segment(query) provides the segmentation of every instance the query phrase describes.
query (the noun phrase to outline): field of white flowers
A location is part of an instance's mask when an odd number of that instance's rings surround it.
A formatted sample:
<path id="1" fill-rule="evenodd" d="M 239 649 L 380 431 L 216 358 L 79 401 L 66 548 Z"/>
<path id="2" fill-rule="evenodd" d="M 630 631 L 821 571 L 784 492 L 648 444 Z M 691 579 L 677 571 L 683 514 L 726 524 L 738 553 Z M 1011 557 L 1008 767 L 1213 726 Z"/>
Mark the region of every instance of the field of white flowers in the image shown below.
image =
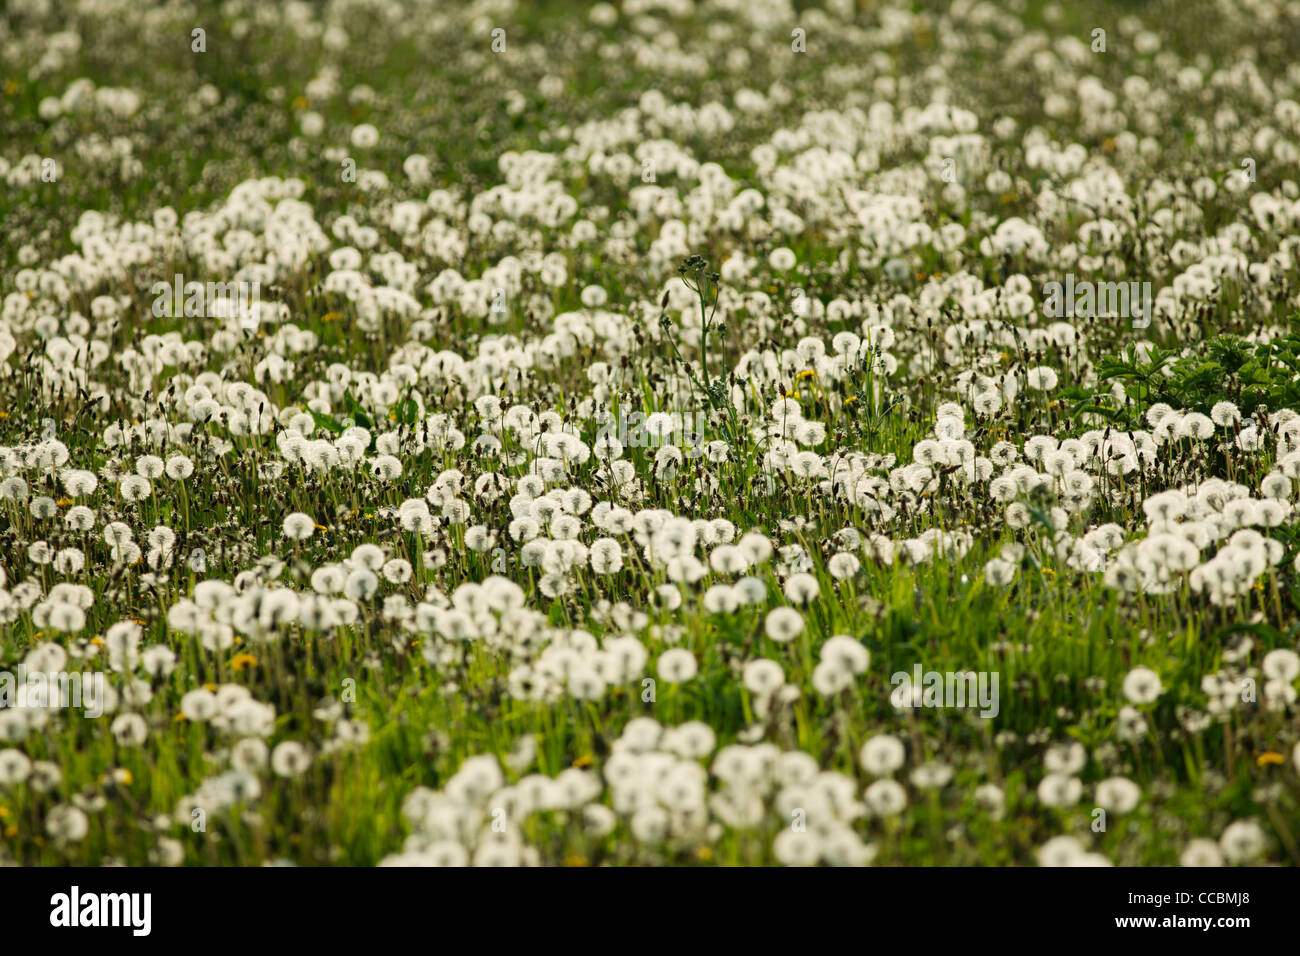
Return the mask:
<path id="1" fill-rule="evenodd" d="M 0 12 L 0 862 L 24 865 L 1219 865 L 1300 863 L 1300 513 L 1300 4 L 1294 0 L 1103 2 L 864 0 L 328 0 L 318 3 L 7 0 Z"/>

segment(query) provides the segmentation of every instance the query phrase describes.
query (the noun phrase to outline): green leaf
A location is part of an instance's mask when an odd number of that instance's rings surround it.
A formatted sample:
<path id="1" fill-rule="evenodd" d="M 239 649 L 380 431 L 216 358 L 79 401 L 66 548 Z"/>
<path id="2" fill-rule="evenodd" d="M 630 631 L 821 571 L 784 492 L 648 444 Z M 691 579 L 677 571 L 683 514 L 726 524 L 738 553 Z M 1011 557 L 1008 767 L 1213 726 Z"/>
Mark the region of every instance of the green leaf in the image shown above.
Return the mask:
<path id="1" fill-rule="evenodd" d="M 390 416 L 400 424 L 414 425 L 419 418 L 419 406 L 413 399 L 408 398 L 395 404 L 390 410 Z"/>
<path id="2" fill-rule="evenodd" d="M 373 422 L 369 415 L 354 397 L 349 390 L 344 395 L 346 401 L 349 415 L 358 426 L 368 429 L 373 428 Z"/>
<path id="3" fill-rule="evenodd" d="M 317 427 L 335 434 L 341 434 L 344 430 L 343 425 L 331 416 L 308 409 Z"/>

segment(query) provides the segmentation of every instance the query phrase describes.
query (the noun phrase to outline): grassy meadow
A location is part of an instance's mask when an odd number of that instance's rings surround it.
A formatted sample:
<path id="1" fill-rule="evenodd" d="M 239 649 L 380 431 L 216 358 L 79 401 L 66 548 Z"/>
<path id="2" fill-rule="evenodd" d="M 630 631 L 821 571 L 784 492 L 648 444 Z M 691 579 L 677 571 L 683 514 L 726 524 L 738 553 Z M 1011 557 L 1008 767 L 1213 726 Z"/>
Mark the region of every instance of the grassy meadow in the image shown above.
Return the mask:
<path id="1" fill-rule="evenodd" d="M 22 865 L 1293 865 L 1300 862 L 1300 516 L 1300 4 L 1278 0 L 1108 3 L 745 0 L 188 2 L 10 0 L 0 12 L 0 863 Z"/>

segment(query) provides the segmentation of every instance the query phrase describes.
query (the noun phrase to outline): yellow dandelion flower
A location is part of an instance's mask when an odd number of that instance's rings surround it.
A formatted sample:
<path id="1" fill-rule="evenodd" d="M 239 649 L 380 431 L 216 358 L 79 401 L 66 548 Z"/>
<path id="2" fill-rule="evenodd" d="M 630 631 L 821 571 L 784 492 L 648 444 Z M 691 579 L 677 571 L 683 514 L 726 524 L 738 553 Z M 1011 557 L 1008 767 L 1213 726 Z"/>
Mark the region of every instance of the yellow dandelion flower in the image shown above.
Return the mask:
<path id="1" fill-rule="evenodd" d="M 1281 765 L 1285 763 L 1285 757 L 1280 753 L 1272 751 L 1268 751 L 1257 755 L 1257 766 L 1263 767 L 1269 765 Z"/>

